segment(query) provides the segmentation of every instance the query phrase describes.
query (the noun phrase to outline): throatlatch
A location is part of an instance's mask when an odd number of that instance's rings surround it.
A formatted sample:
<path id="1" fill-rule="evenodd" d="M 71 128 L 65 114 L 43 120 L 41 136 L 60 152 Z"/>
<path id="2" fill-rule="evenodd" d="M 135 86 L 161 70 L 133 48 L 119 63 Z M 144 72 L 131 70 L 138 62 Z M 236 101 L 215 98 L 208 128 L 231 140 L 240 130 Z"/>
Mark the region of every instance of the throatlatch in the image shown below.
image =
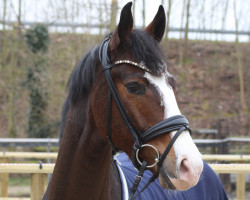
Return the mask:
<path id="1" fill-rule="evenodd" d="M 156 124 L 147 130 L 143 134 L 134 126 L 125 109 L 119 96 L 114 83 L 111 76 L 111 70 L 112 68 L 121 64 L 128 64 L 139 68 L 150 73 L 150 70 L 146 67 L 131 61 L 127 60 L 120 60 L 112 64 L 108 55 L 108 47 L 110 39 L 110 35 L 101 43 L 99 51 L 99 58 L 102 64 L 103 69 L 108 85 L 109 89 L 108 102 L 108 120 L 107 137 L 111 145 L 114 152 L 118 151 L 112 143 L 111 134 L 111 110 L 112 96 L 115 101 L 117 107 L 125 123 L 135 142 L 135 144 L 132 151 L 132 155 L 131 159 L 134 165 L 139 171 L 131 190 L 130 200 L 132 200 L 136 198 L 138 194 L 145 190 L 159 175 L 160 170 L 165 159 L 174 143 L 178 137 L 182 132 L 186 130 L 191 133 L 187 119 L 182 115 L 177 115 L 164 120 Z M 157 149 L 153 146 L 146 143 L 151 139 L 162 134 L 169 133 L 173 131 L 177 131 L 174 136 L 171 140 L 164 152 L 160 157 Z M 147 165 L 147 161 L 141 161 L 138 155 L 140 150 L 146 146 L 151 148 L 156 151 L 158 156 L 155 161 L 154 165 Z M 148 182 L 143 188 L 136 196 L 134 196 L 144 173 L 145 169 L 155 166 L 157 164 L 157 173 L 150 178 Z M 175 187 L 166 175 L 168 185 L 171 189 L 175 189 Z"/>

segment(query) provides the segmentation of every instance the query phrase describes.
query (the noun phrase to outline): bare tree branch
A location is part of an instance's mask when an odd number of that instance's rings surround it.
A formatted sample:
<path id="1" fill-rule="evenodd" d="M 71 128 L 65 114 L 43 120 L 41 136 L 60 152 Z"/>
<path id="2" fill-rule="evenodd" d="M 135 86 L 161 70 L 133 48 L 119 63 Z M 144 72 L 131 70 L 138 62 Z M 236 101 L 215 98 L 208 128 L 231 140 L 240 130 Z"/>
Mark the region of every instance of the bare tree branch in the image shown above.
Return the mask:
<path id="1" fill-rule="evenodd" d="M 239 78 L 240 94 L 240 99 L 241 105 L 243 110 L 247 110 L 247 106 L 245 100 L 245 93 L 244 82 L 243 69 L 242 58 L 242 54 L 240 50 L 239 38 L 238 33 L 239 29 L 238 31 L 240 17 L 238 16 L 237 15 L 237 11 L 236 0 L 234 0 L 234 14 L 235 20 L 236 36 L 235 40 L 237 53 L 238 73 Z"/>

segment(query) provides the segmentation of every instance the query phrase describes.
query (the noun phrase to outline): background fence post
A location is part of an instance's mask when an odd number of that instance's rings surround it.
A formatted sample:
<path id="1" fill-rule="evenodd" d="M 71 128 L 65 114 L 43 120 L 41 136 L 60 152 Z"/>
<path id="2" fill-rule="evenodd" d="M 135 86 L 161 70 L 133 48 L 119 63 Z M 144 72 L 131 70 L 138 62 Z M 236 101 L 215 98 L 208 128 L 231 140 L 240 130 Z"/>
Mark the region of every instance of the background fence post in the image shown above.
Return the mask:
<path id="1" fill-rule="evenodd" d="M 47 185 L 47 174 L 31 174 L 31 200 L 41 200 L 45 192 Z"/>
<path id="2" fill-rule="evenodd" d="M 0 197 L 8 197 L 8 188 L 9 174 L 7 173 L 1 173 L 0 176 Z M 8 158 L 4 157 L 1 160 L 2 163 L 6 163 L 8 162 Z"/>
<path id="3" fill-rule="evenodd" d="M 236 190 L 236 195 L 237 199 L 241 200 L 246 199 L 245 196 L 245 174 L 241 173 L 237 174 Z"/>
<path id="4" fill-rule="evenodd" d="M 219 119 L 216 123 L 216 129 L 218 130 L 217 139 L 223 139 L 227 138 L 230 134 L 228 125 L 228 121 L 225 119 Z M 227 192 L 231 192 L 232 189 L 230 179 L 230 174 L 219 174 L 219 177 L 221 181 L 222 182 L 224 187 Z M 218 154 L 229 154 L 228 143 L 220 143 L 218 147 Z"/>

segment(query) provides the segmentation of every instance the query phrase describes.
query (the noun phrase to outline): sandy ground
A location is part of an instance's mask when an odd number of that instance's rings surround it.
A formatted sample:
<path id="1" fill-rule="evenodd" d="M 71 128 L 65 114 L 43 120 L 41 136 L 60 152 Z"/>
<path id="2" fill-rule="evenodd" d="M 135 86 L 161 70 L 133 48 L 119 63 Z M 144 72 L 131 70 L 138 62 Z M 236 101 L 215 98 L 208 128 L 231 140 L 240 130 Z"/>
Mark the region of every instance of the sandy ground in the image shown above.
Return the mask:
<path id="1" fill-rule="evenodd" d="M 30 187 L 28 186 L 9 186 L 8 191 L 9 198 L 10 197 L 30 197 Z"/>
<path id="2" fill-rule="evenodd" d="M 30 195 L 30 190 L 29 186 L 10 186 L 9 189 L 8 194 L 9 192 L 9 197 L 29 197 Z M 238 200 L 240 199 L 236 199 L 236 192 L 234 192 L 229 194 L 228 193 L 229 200 Z M 246 194 L 246 199 L 244 200 L 250 200 L 250 191 L 247 191 Z"/>

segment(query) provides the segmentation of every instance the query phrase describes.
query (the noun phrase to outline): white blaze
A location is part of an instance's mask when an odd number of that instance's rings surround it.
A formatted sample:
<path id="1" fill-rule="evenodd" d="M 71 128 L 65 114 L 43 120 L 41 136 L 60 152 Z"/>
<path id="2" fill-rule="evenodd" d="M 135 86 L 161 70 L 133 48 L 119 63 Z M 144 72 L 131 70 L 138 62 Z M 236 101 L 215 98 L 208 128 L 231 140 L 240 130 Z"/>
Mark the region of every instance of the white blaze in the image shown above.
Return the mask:
<path id="1" fill-rule="evenodd" d="M 175 96 L 173 90 L 171 86 L 167 84 L 165 76 L 154 76 L 147 72 L 146 72 L 144 76 L 144 77 L 148 79 L 150 83 L 154 85 L 158 91 L 162 99 L 161 100 L 161 106 L 164 106 L 164 117 L 165 119 L 175 115 L 179 115 L 181 114 L 177 104 Z"/>
<path id="2" fill-rule="evenodd" d="M 174 93 L 172 87 L 167 83 L 166 78 L 165 76 L 154 76 L 149 73 L 146 72 L 144 76 L 144 77 L 148 79 L 151 84 L 153 84 L 158 91 L 160 96 L 161 96 L 161 106 L 164 106 L 164 117 L 165 119 L 175 115 L 181 115 L 181 113 L 178 107 Z M 179 168 L 180 164 L 180 163 L 183 158 L 186 158 L 193 161 L 194 167 L 196 164 L 201 162 L 201 158 L 200 160 L 201 155 L 199 151 L 193 141 L 188 131 L 184 131 L 178 138 L 173 145 L 176 155 L 177 165 Z M 175 135 L 176 131 L 172 131 L 174 132 L 171 132 L 171 139 Z"/>

